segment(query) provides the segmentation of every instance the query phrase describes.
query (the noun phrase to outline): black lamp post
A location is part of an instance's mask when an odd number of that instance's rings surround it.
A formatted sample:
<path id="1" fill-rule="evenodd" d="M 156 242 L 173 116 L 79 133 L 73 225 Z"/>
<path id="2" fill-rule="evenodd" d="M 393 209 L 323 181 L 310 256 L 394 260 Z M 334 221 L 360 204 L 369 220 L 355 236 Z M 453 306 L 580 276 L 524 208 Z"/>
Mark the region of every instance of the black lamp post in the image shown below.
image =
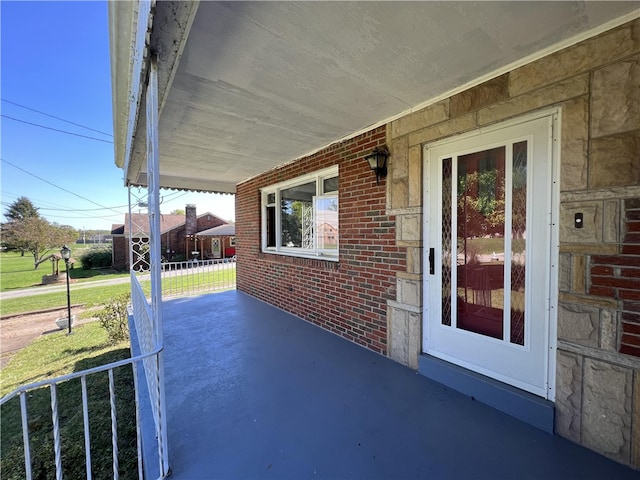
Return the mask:
<path id="1" fill-rule="evenodd" d="M 65 244 L 60 251 L 62 258 L 65 262 L 66 266 L 66 275 L 67 295 L 68 317 L 68 335 L 71 335 L 72 331 L 72 326 L 70 298 L 69 270 L 69 262 L 71 255 L 71 251 Z"/>

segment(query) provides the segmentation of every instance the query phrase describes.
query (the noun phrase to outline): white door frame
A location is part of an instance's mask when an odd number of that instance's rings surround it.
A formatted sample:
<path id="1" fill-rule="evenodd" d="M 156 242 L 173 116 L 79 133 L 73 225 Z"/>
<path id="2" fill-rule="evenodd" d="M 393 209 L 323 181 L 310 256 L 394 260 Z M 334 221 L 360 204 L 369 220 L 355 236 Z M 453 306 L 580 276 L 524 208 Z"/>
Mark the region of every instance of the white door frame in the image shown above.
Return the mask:
<path id="1" fill-rule="evenodd" d="M 433 148 L 450 144 L 546 117 L 551 117 L 551 144 L 548 149 L 551 157 L 551 174 L 552 184 L 550 188 L 551 201 L 550 236 L 551 245 L 549 251 L 550 258 L 549 273 L 547 344 L 548 353 L 546 357 L 547 393 L 546 398 L 555 401 L 555 391 L 557 335 L 558 275 L 559 245 L 559 227 L 558 223 L 560 198 L 560 150 L 561 110 L 557 108 L 543 110 L 520 117 L 432 143 L 423 145 L 423 270 L 424 274 L 423 291 L 423 307 L 422 352 L 426 351 L 428 330 L 428 320 L 430 279 L 428 274 L 429 268 L 429 235 L 432 221 L 429 214 L 430 190 L 429 165 L 428 150 Z M 440 228 L 437 224 L 432 228 Z"/>

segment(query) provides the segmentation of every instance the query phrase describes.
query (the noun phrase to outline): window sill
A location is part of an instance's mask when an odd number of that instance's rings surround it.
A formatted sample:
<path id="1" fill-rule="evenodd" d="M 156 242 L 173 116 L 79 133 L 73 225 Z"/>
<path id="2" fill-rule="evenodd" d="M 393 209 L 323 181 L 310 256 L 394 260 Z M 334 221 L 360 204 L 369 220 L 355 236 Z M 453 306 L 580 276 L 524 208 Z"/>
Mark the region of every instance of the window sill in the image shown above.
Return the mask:
<path id="1" fill-rule="evenodd" d="M 279 251 L 267 249 L 261 251 L 261 253 L 274 255 L 286 257 L 290 257 L 308 259 L 323 261 L 334 262 L 339 262 L 339 255 L 334 255 L 336 256 L 326 254 L 318 253 L 304 254 L 295 252 L 285 251 Z"/>

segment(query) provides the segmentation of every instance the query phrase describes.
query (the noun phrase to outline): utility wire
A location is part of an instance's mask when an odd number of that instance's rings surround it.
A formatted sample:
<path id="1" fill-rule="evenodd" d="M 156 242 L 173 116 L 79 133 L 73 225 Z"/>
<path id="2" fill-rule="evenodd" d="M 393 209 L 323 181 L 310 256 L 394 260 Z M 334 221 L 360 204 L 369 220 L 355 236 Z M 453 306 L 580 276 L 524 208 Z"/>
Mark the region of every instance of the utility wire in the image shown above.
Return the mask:
<path id="1" fill-rule="evenodd" d="M 109 207 L 89 209 L 70 209 L 56 208 L 38 207 L 39 210 L 61 211 L 78 212 L 90 212 L 103 210 L 107 209 L 107 210 L 111 209 L 120 208 L 126 208 L 129 206 L 127 205 L 121 205 L 119 206 Z"/>
<path id="2" fill-rule="evenodd" d="M 26 106 L 6 99 L 2 98 L 2 101 L 19 107 L 25 109 L 32 111 L 45 116 L 59 120 L 63 122 L 67 123 L 98 133 L 111 137 L 113 137 L 113 135 L 90 127 L 67 120 Z"/>
<path id="3" fill-rule="evenodd" d="M 14 121 L 34 126 L 41 128 L 50 130 L 66 134 L 75 136 L 89 139 L 101 142 L 112 144 L 114 141 L 102 139 L 95 137 L 88 136 L 54 128 L 22 120 L 3 114 L 0 115 L 0 116 Z"/>
<path id="4" fill-rule="evenodd" d="M 86 209 L 69 209 L 61 208 L 41 207 L 37 207 L 38 210 L 61 211 L 59 212 L 92 212 L 96 211 L 113 209 L 118 208 L 125 208 L 129 205 L 120 205 L 122 206 L 106 207 L 102 208 Z M 9 202 L 0 202 L 4 205 L 9 205 Z"/>
<path id="5" fill-rule="evenodd" d="M 107 207 L 91 200 L 76 193 L 63 188 L 30 172 L 14 164 L 3 158 L 0 158 L 1 161 L 6 163 L 11 166 L 27 174 L 48 184 L 52 186 L 75 196 L 91 203 L 104 209 L 111 210 L 115 212 L 119 215 L 123 214 L 110 207 Z"/>
<path id="6" fill-rule="evenodd" d="M 36 198 L 29 196 L 29 199 L 35 204 L 39 205 L 43 205 L 47 208 L 58 209 L 64 209 L 67 207 L 48 200 L 44 200 Z M 1 195 L 4 197 L 9 197 L 17 199 L 17 198 L 25 196 L 24 193 L 19 195 L 3 190 Z M 39 210 L 44 207 L 37 206 Z"/>
<path id="7" fill-rule="evenodd" d="M 125 213 L 121 213 L 117 215 L 115 214 L 98 216 L 94 215 L 75 216 L 61 215 L 55 215 L 47 214 L 46 217 L 51 218 L 78 219 L 86 220 L 91 219 L 103 219 L 112 221 L 116 221 L 113 219 L 121 219 L 123 214 Z M 10 206 L 13 204 L 6 202 L 0 202 L 1 205 L 6 206 Z M 40 210 L 40 208 L 37 209 Z"/>
<path id="8" fill-rule="evenodd" d="M 123 214 L 118 215 L 98 216 L 91 215 L 79 216 L 54 215 L 53 215 L 45 215 L 49 218 L 75 219 L 84 220 L 94 219 L 107 220 L 113 222 L 120 221 L 121 223 Z"/>
<path id="9" fill-rule="evenodd" d="M 111 210 L 119 208 L 127 208 L 129 205 L 117 205 L 119 206 L 108 207 L 89 209 L 69 209 L 65 208 L 43 207 L 37 207 L 38 210 L 54 211 L 65 212 L 91 212 L 103 210 Z M 171 199 L 172 201 L 177 199 L 188 194 L 189 192 L 176 191 L 167 195 L 161 196 L 161 204 L 165 200 L 167 200 L 171 197 L 179 196 Z M 7 191 L 3 191 L 3 195 L 18 198 L 25 195 L 18 195 Z M 11 205 L 7 202 L 0 202 L 3 205 L 8 206 Z M 51 203 L 50 203 L 50 205 L 56 205 Z M 119 213 L 122 215 L 123 213 Z"/>

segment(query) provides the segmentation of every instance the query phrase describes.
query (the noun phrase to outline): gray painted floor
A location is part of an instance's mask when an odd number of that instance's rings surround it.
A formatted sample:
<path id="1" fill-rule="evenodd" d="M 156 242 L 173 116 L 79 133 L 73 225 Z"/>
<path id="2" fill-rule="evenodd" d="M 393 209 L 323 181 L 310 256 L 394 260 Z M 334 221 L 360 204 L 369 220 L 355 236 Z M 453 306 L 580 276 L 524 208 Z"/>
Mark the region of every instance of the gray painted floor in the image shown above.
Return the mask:
<path id="1" fill-rule="evenodd" d="M 409 369 L 235 290 L 222 293 L 170 300 L 164 303 L 166 382 L 170 463 L 175 480 L 221 478 L 333 478 L 429 478 L 433 479 L 486 478 L 638 479 L 640 474 L 570 442 L 541 431 L 431 381 Z"/>

